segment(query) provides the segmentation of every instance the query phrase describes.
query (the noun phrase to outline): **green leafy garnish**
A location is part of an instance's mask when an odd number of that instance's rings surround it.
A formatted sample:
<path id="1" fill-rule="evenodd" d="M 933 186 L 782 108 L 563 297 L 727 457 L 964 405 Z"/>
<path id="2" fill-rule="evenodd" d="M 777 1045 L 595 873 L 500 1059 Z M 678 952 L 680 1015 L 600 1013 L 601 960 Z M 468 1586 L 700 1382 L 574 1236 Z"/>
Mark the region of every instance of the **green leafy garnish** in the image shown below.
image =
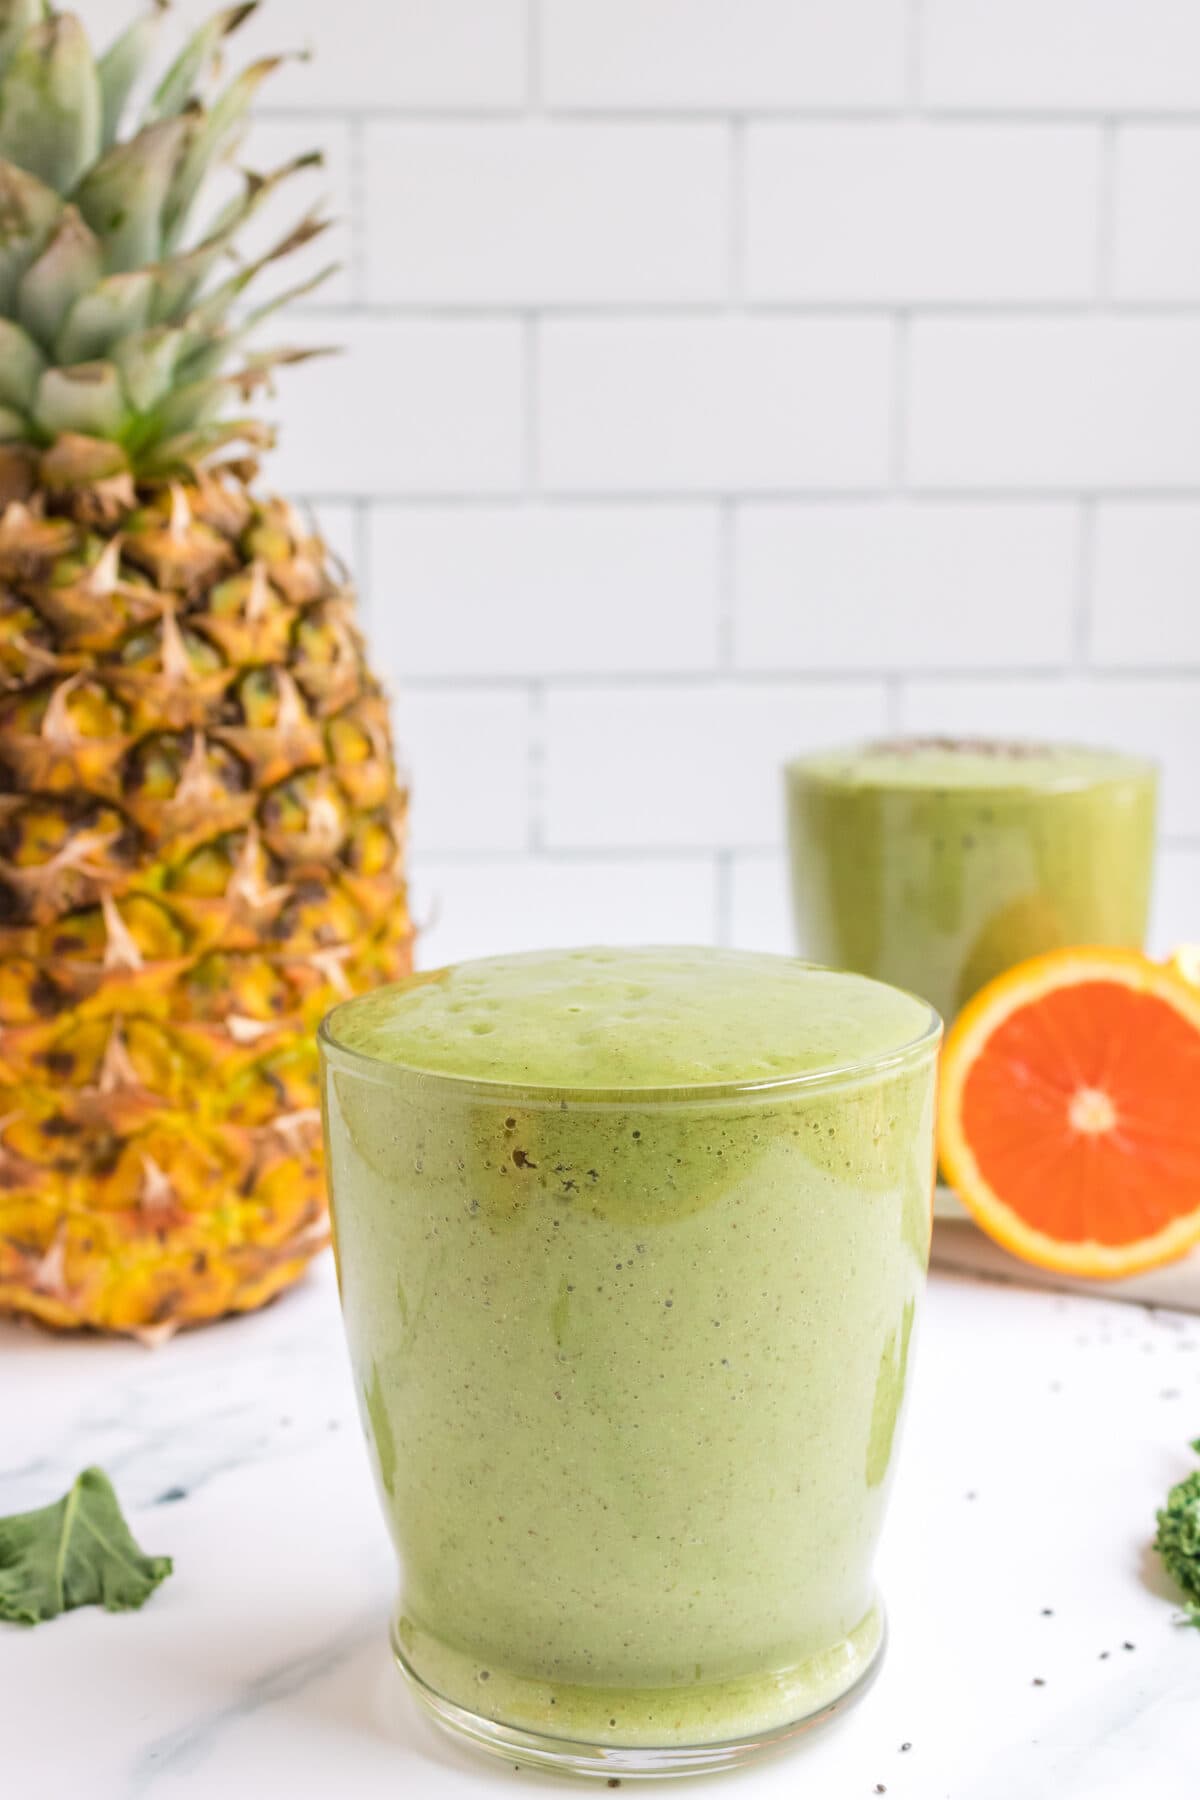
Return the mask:
<path id="1" fill-rule="evenodd" d="M 1174 1486 L 1168 1495 L 1166 1506 L 1157 1513 L 1157 1531 L 1155 1545 L 1168 1571 L 1183 1590 L 1186 1597 L 1184 1612 L 1186 1622 L 1200 1628 L 1200 1468 Z M 1200 1455 L 1200 1438 L 1191 1447 Z"/>
<path id="2" fill-rule="evenodd" d="M 99 1605 L 110 1611 L 138 1609 L 173 1569 L 171 1558 L 144 1556 L 129 1531 L 111 1483 L 101 1469 L 85 1470 L 62 1500 L 39 1510 L 0 1519 L 0 1621 L 34 1626 L 80 1606 Z"/>

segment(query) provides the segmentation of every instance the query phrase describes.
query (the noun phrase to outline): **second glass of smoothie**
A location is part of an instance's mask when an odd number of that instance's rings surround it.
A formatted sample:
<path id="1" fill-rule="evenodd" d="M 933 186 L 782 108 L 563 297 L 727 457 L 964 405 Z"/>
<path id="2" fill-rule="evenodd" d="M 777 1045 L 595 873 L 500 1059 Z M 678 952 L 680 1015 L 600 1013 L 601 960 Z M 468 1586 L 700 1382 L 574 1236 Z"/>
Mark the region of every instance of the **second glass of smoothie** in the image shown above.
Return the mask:
<path id="1" fill-rule="evenodd" d="M 799 949 L 805 955 L 922 993 L 950 1020 L 984 983 L 1027 957 L 1070 945 L 1143 946 L 1147 927 L 1155 841 L 1156 769 L 1148 760 L 1107 750 L 987 740 L 905 739 L 801 757 L 786 768 L 793 895 Z"/>
<path id="2" fill-rule="evenodd" d="M 941 1025 L 929 1005 L 881 984 L 780 958 L 720 951 L 599 949 L 494 959 L 421 976 L 338 1007 L 322 1031 L 329 1170 L 343 1311 L 366 1434 L 403 1577 L 392 1642 L 413 1691 L 443 1725 L 508 1759 L 596 1774 L 677 1774 L 735 1763 L 840 1705 L 869 1679 L 884 1641 L 871 1567 L 891 1481 L 930 1233 L 934 1069 Z"/>

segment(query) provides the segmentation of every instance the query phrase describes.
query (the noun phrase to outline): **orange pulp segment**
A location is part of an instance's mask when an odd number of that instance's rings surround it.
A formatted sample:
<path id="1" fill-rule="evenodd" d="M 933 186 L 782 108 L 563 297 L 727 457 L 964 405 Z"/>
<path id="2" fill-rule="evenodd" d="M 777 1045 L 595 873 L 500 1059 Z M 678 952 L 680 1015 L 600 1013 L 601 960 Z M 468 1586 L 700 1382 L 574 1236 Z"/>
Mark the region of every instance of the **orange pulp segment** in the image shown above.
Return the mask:
<path id="1" fill-rule="evenodd" d="M 939 1147 L 944 1173 L 977 1223 L 1011 1252 L 1044 1268 L 1079 1276 L 1116 1279 L 1173 1260 L 1200 1241 L 1200 994 L 1179 969 L 1160 965 L 1131 950 L 1064 949 L 1023 962 L 982 989 L 961 1014 L 947 1037 L 942 1059 Z"/>

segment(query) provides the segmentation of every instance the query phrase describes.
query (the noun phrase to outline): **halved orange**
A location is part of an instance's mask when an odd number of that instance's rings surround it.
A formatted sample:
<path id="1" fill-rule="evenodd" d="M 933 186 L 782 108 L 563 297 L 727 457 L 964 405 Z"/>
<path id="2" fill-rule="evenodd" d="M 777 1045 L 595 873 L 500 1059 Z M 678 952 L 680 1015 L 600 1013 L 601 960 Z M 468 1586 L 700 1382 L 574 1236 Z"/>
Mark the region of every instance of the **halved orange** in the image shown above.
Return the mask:
<path id="1" fill-rule="evenodd" d="M 1125 949 L 1059 950 L 1024 962 L 985 986 L 970 1002 L 947 1035 L 941 1066 L 939 1149 L 946 1178 L 978 1224 L 1010 1251 L 1045 1268 L 1082 1277 L 1118 1278 L 1177 1259 L 1200 1240 L 1200 991 L 1181 972 Z"/>

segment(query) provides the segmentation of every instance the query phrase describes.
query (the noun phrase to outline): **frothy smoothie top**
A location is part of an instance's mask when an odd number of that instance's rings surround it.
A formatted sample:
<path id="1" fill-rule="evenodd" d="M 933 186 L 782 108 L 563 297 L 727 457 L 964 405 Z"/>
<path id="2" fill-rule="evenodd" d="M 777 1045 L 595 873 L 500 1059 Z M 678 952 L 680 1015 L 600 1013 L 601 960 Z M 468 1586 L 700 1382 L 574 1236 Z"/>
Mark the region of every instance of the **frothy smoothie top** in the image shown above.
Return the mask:
<path id="1" fill-rule="evenodd" d="M 841 786 L 996 789 L 1009 790 L 1082 787 L 1121 779 L 1153 777 L 1155 765 L 1149 760 L 1125 753 L 1068 744 L 979 739 L 913 738 L 883 741 L 801 757 L 789 764 L 789 769 L 808 778 Z"/>
<path id="2" fill-rule="evenodd" d="M 816 968 L 786 957 L 698 948 L 591 949 L 543 952 L 471 962 L 416 977 L 345 1003 L 330 1015 L 325 1031 L 329 1043 L 394 1066 L 482 1081 L 573 1089 L 650 1089 L 773 1081 L 854 1067 L 903 1050 L 931 1033 L 932 1014 L 923 1001 L 868 978 Z"/>

